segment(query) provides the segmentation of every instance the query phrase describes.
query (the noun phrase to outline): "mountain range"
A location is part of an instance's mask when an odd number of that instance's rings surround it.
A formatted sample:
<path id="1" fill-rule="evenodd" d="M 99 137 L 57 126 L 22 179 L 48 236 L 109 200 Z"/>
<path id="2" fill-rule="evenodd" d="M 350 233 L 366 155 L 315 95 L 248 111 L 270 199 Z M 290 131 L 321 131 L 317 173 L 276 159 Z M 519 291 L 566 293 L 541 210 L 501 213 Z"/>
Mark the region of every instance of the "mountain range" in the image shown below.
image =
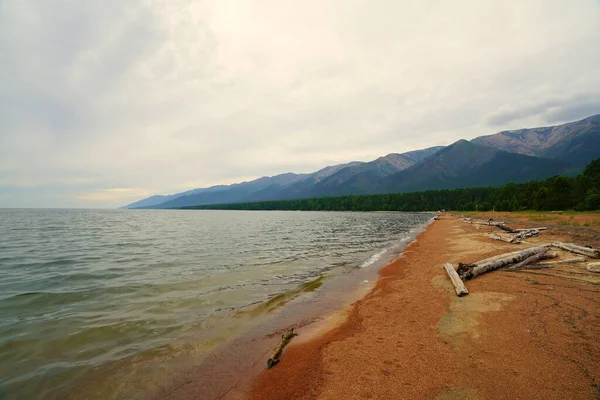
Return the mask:
<path id="1" fill-rule="evenodd" d="M 305 174 L 286 173 L 270 177 L 263 177 L 252 181 L 197 189 L 170 195 L 155 195 L 130 204 L 122 208 L 175 208 L 198 205 L 280 200 L 358 194 L 393 193 L 427 190 L 498 186 L 511 182 L 517 183 L 548 178 L 553 175 L 578 173 L 591 161 L 600 157 L 600 114 L 558 126 L 505 131 L 491 135 L 478 137 L 470 141 L 460 140 L 446 147 L 434 147 L 400 154 L 392 153 L 369 162 L 353 162 L 327 167 L 313 173 Z"/>

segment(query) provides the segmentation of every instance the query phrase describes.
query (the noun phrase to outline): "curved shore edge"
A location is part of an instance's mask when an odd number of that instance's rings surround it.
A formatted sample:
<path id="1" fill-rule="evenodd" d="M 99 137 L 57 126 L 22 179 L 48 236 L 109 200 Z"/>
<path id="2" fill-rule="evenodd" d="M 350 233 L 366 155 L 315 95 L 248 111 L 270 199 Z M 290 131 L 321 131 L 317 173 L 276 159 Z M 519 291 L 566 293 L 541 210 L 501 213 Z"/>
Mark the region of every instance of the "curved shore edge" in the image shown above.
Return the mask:
<path id="1" fill-rule="evenodd" d="M 204 360 L 183 374 L 171 375 L 168 384 L 148 394 L 151 399 L 234 399 L 247 398 L 253 381 L 265 367 L 267 359 L 279 342 L 281 334 L 293 326 L 300 335 L 292 340 L 292 345 L 307 341 L 342 322 L 351 304 L 364 297 L 375 285 L 381 268 L 403 255 L 403 250 L 422 232 L 432 223 L 434 213 L 424 213 L 431 215 L 429 219 L 397 238 L 397 242 L 377 252 L 377 257 L 370 257 L 369 262 L 345 272 L 322 276 L 297 288 L 280 294 L 263 303 L 239 311 L 239 315 L 250 317 L 242 333 L 222 345 Z"/>
<path id="2" fill-rule="evenodd" d="M 600 351 L 596 341 L 600 334 L 600 287 L 592 281 L 567 279 L 559 274 L 502 272 L 490 273 L 468 283 L 471 295 L 457 298 L 441 267 L 442 262 L 469 262 L 509 251 L 513 245 L 492 241 L 475 228 L 447 215 L 430 225 L 406 248 L 402 256 L 380 270 L 376 284 L 366 295 L 313 332 L 306 332 L 311 338 L 292 342 L 278 367 L 260 373 L 251 383 L 249 392 L 234 389 L 220 398 L 235 399 L 399 399 L 474 399 L 495 398 L 562 399 L 566 398 L 593 399 L 600 395 Z"/>

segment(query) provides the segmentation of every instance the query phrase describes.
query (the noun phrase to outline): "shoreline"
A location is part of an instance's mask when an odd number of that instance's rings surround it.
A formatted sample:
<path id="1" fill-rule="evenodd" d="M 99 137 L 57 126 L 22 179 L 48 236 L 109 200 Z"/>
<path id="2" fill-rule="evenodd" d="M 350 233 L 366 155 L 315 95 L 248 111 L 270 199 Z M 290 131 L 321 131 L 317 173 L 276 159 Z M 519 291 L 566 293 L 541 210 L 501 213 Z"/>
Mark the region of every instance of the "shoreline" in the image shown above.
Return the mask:
<path id="1" fill-rule="evenodd" d="M 349 272 L 341 273 L 316 279 L 315 290 L 302 290 L 303 284 L 297 289 L 286 292 L 241 313 L 251 317 L 244 331 L 212 353 L 207 359 L 185 373 L 171 378 L 167 385 L 149 396 L 153 399 L 236 399 L 247 398 L 253 381 L 266 366 L 266 362 L 279 340 L 279 336 L 294 325 L 300 335 L 293 340 L 293 344 L 309 341 L 343 322 L 343 316 L 352 304 L 370 292 L 376 283 L 381 268 L 402 256 L 404 250 L 433 222 L 433 213 L 425 213 L 431 215 L 430 219 L 406 232 L 405 237 L 372 256 L 364 262 L 365 266 L 358 267 Z"/>
<path id="2" fill-rule="evenodd" d="M 561 276 L 497 271 L 468 282 L 471 295 L 461 298 L 455 296 L 451 285 L 440 266 L 444 262 L 470 262 L 507 251 L 512 247 L 485 238 L 479 230 L 450 216 L 446 216 L 428 226 L 404 250 L 399 257 L 380 270 L 376 285 L 362 298 L 340 312 L 345 318 L 325 327 L 304 340 L 293 341 L 276 367 L 262 372 L 253 380 L 249 397 L 253 399 L 356 399 L 371 398 L 386 399 L 407 398 L 472 399 L 495 398 L 570 398 L 591 399 L 600 397 L 600 367 L 596 361 L 600 356 L 597 340 L 600 335 L 600 288 L 595 284 L 566 280 Z M 247 396 L 238 394 L 222 398 L 241 399 Z"/>

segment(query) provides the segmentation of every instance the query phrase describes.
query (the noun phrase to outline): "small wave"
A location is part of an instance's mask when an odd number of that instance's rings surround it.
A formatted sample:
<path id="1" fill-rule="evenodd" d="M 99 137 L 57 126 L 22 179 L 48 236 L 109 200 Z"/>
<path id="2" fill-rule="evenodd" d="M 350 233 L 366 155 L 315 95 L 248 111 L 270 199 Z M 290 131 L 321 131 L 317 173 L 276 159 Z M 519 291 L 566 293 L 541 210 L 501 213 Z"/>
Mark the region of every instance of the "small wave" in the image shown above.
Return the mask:
<path id="1" fill-rule="evenodd" d="M 390 249 L 386 248 L 385 248 L 380 251 L 371 256 L 371 257 L 360 265 L 360 268 L 363 268 L 368 267 L 376 263 L 382 256 L 386 254 L 386 252 Z"/>

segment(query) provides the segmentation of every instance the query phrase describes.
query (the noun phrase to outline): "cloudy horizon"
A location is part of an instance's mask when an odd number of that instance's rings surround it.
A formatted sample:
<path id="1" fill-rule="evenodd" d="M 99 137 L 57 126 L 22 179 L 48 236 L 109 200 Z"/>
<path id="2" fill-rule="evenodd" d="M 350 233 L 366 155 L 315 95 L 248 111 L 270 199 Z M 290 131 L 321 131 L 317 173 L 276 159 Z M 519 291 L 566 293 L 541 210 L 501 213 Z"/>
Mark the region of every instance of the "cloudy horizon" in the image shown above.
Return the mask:
<path id="1" fill-rule="evenodd" d="M 596 0 L 527 0 L 519 2 L 469 1 L 270 1 L 114 0 L 77 2 L 56 0 L 11 0 L 0 3 L 0 172 L 0 207 L 56 207 L 115 208 L 154 194 L 168 194 L 201 187 L 238 182 L 288 172 L 304 173 L 348 161 L 369 161 L 389 153 L 401 153 L 512 129 L 557 125 L 600 113 L 600 2 Z"/>

